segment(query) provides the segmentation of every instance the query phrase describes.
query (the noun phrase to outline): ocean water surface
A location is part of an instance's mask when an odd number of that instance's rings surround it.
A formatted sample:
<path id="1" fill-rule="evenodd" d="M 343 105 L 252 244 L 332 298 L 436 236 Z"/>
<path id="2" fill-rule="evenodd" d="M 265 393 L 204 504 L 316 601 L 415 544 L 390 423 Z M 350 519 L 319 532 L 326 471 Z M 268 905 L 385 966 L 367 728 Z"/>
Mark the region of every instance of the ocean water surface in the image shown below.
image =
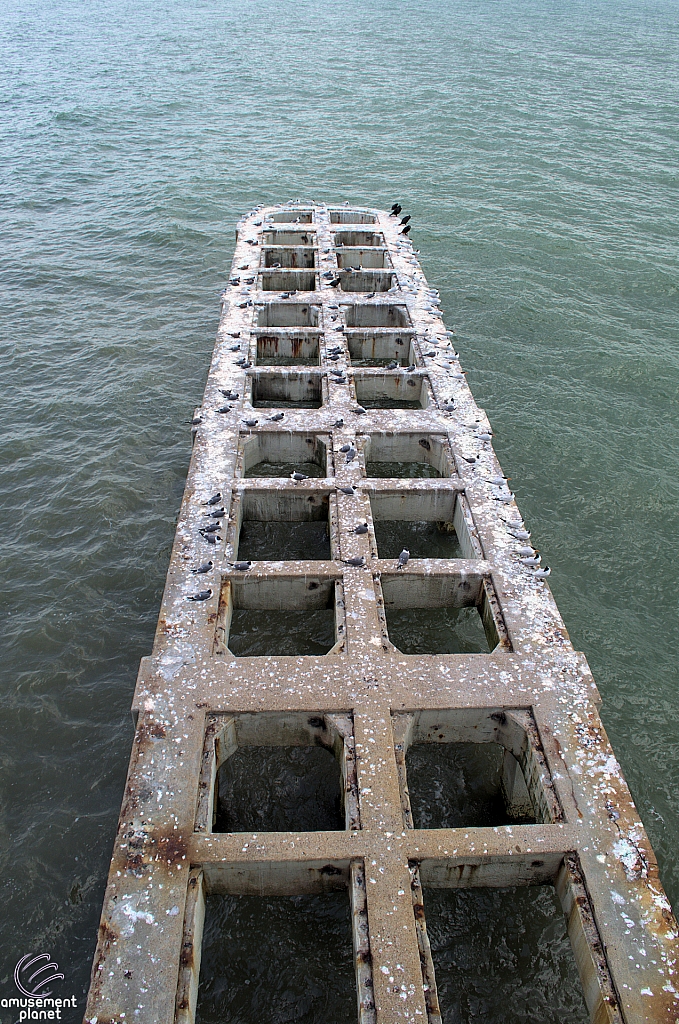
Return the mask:
<path id="1" fill-rule="evenodd" d="M 239 215 L 254 205 L 298 198 L 388 206 L 397 199 L 413 219 L 412 235 L 431 285 L 438 288 L 475 396 L 491 417 L 497 452 L 552 575 L 550 583 L 576 648 L 586 653 L 603 697 L 603 718 L 659 858 L 663 881 L 673 902 L 679 900 L 679 635 L 676 569 L 678 486 L 679 292 L 679 18 L 675 0 L 410 0 L 347 0 L 338 6 L 305 0 L 139 1 L 6 0 L 0 11 L 0 380 L 1 654 L 0 723 L 0 988 L 4 992 L 23 953 L 49 950 L 79 998 L 85 994 L 132 736 L 129 709 L 139 658 L 149 653 L 190 453 L 190 415 L 201 400 Z"/>

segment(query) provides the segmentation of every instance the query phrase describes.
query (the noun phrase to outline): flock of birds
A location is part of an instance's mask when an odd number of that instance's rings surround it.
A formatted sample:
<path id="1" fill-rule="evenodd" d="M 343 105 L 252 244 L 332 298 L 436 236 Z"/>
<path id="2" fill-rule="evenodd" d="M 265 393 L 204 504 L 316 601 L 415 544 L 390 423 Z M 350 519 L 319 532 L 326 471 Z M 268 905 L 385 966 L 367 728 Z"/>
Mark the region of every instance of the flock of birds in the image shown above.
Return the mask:
<path id="1" fill-rule="evenodd" d="M 513 553 L 523 567 L 531 570 L 533 578 L 544 579 L 551 574 L 549 566 L 541 567 L 541 557 L 530 543 L 531 532 L 526 531 L 521 520 L 505 520 L 508 535 L 521 544 Z M 204 516 L 211 521 L 198 530 L 205 542 L 214 546 L 221 540 L 219 531 L 227 512 L 219 491 L 202 504 L 208 508 Z M 495 476 L 487 479 L 493 488 L 493 498 L 505 504 L 513 503 L 514 497 L 508 486 L 508 477 Z M 407 236 L 411 229 L 411 215 L 400 217 L 402 206 L 394 202 L 389 215 L 400 220 L 401 234 Z M 345 455 L 346 465 L 354 461 L 359 453 L 353 443 L 346 443 L 338 450 Z M 344 564 L 357 568 L 366 568 L 366 557 L 361 555 L 342 560 Z M 410 551 L 404 547 L 396 561 L 396 570 L 403 570 L 410 560 Z M 212 589 L 206 589 L 189 596 L 187 600 L 198 602 L 208 600 L 212 595 Z M 232 569 L 241 572 L 248 572 L 252 566 L 251 559 L 229 563 Z M 197 576 L 212 571 L 214 561 L 208 560 L 190 571 Z M 336 383 L 347 383 L 344 370 L 331 368 L 329 372 Z M 219 388 L 227 404 L 239 399 L 239 393 L 232 390 Z M 296 485 L 308 479 L 307 475 L 295 469 L 289 477 Z M 329 271 L 324 275 L 329 285 L 336 287 L 342 282 L 340 277 Z M 327 349 L 330 360 L 338 360 L 342 351 L 342 345 Z M 265 417 L 268 422 L 281 422 L 286 415 L 282 410 Z M 337 488 L 341 493 L 352 497 L 358 492 L 352 484 Z M 368 522 L 363 522 L 352 531 L 358 536 L 369 532 Z M 455 378 L 464 380 L 464 372 L 448 363 L 450 371 Z M 259 422 L 258 418 L 248 417 L 242 421 L 247 428 L 254 428 Z M 492 434 L 482 429 L 476 432 L 480 441 L 491 440 Z M 252 365 L 244 355 L 235 362 L 243 370 Z M 442 404 L 444 411 L 451 412 L 456 408 L 452 399 Z M 392 360 L 384 369 L 391 370 L 399 368 L 399 361 Z M 359 404 L 351 410 L 358 415 L 366 413 L 366 409 Z M 231 412 L 232 405 L 226 404 L 218 409 L 219 413 Z M 192 426 L 198 426 L 203 420 L 199 414 L 191 420 Z M 340 418 L 332 425 L 338 429 L 344 427 L 344 420 Z M 240 341 L 230 349 L 235 352 L 240 350 Z M 438 292 L 432 291 L 434 301 L 438 300 Z M 406 367 L 407 372 L 415 370 L 416 365 Z M 234 332 L 231 337 L 238 338 L 241 332 Z M 229 283 L 239 283 L 239 278 Z"/>

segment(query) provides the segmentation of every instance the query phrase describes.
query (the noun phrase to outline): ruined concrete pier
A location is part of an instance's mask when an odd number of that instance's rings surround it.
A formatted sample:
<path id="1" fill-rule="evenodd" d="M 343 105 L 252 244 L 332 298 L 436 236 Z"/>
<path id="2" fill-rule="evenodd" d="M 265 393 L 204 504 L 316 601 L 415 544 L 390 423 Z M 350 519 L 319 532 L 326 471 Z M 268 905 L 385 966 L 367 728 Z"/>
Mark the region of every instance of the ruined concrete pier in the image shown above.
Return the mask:
<path id="1" fill-rule="evenodd" d="M 350 900 L 359 1024 L 441 1021 L 427 926 L 427 889 L 552 884 L 561 902 L 587 1008 L 595 1022 L 677 1021 L 677 926 L 658 878 L 657 863 L 598 715 L 599 696 L 584 656 L 574 651 L 492 448 L 490 424 L 471 396 L 437 302 L 398 219 L 378 210 L 297 204 L 256 210 L 242 220 L 202 408 L 196 413 L 193 453 L 152 655 L 142 661 L 134 701 L 136 734 L 102 915 L 86 1018 L 99 1023 L 188 1024 L 195 1019 L 205 908 L 214 894 L 300 894 L 344 891 Z M 325 747 L 340 763 L 343 825 L 331 831 L 229 831 L 217 828 L 218 773 L 236 751 L 262 747 Z M 425 829 L 412 813 L 408 750 L 425 744 L 477 745 L 499 751 L 499 790 L 508 823 Z M 329 616 L 331 634 L 324 654 L 239 653 L 235 622 L 265 623 L 279 613 Z M 398 612 L 409 609 L 463 616 L 477 639 L 476 653 L 403 654 L 395 642 Z M 239 564 L 241 536 L 260 523 L 327 523 L 330 550 L 325 559 L 276 556 Z M 435 523 L 458 538 L 457 558 L 412 557 L 399 567 L 397 552 L 381 550 L 384 524 Z"/>

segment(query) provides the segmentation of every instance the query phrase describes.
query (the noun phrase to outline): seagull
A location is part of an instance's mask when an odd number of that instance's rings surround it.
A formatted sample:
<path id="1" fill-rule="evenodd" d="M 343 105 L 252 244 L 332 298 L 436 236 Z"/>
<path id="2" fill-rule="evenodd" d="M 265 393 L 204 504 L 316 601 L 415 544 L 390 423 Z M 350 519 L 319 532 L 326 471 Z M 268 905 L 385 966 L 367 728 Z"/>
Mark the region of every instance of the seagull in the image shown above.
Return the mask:
<path id="1" fill-rule="evenodd" d="M 204 540 L 208 543 L 212 545 L 216 545 L 217 541 L 221 540 L 221 537 L 214 533 L 205 533 L 201 531 Z"/>
<path id="2" fill-rule="evenodd" d="M 243 561 L 237 562 L 233 564 L 234 569 L 241 571 L 249 571 L 251 567 L 252 563 L 249 559 L 248 561 Z"/>
<path id="3" fill-rule="evenodd" d="M 207 573 L 212 569 L 213 565 L 212 559 L 191 570 L 192 574 L 203 574 Z"/>
<path id="4" fill-rule="evenodd" d="M 308 478 L 308 476 L 296 470 L 291 473 L 290 478 L 296 483 L 300 482 Z"/>
<path id="5" fill-rule="evenodd" d="M 212 596 L 212 592 L 211 588 L 206 590 L 203 590 L 193 595 L 187 597 L 186 599 L 191 601 L 198 602 L 204 601 L 208 599 Z"/>
<path id="6" fill-rule="evenodd" d="M 535 553 L 535 549 L 531 546 L 526 545 L 514 550 L 516 555 L 528 558 L 532 557 Z"/>
<path id="7" fill-rule="evenodd" d="M 216 519 L 224 518 L 225 514 L 225 508 L 221 508 L 221 509 L 206 513 L 205 515 L 211 518 Z"/>
<path id="8" fill-rule="evenodd" d="M 493 434 L 487 431 L 479 431 L 477 434 L 478 439 L 484 441 L 491 441 Z"/>
<path id="9" fill-rule="evenodd" d="M 258 424 L 258 419 L 246 419 L 243 421 L 246 426 L 251 428 Z"/>
<path id="10" fill-rule="evenodd" d="M 222 389 L 218 389 L 223 396 L 229 401 L 235 401 L 239 398 L 239 394 L 229 389 Z"/>
<path id="11" fill-rule="evenodd" d="M 515 496 L 511 491 L 508 491 L 492 495 L 494 499 L 506 504 L 510 503 L 514 500 Z"/>
<path id="12" fill-rule="evenodd" d="M 397 361 L 391 361 L 385 366 L 385 370 L 394 370 L 394 369 L 398 368 L 399 364 Z"/>
<path id="13" fill-rule="evenodd" d="M 354 407 L 352 411 L 356 414 L 365 414 L 367 410 L 362 406 L 358 405 Z"/>
<path id="14" fill-rule="evenodd" d="M 401 569 L 405 567 L 410 557 L 410 553 L 408 549 L 404 548 L 401 552 L 398 558 L 398 562 L 397 569 Z"/>
<path id="15" fill-rule="evenodd" d="M 329 372 L 331 374 L 335 376 L 340 376 L 338 377 L 344 376 L 344 371 L 343 369 L 335 368 L 331 368 Z"/>
<path id="16" fill-rule="evenodd" d="M 221 523 L 211 523 L 205 527 L 200 530 L 201 533 L 206 534 L 214 533 L 221 528 Z"/>
<path id="17" fill-rule="evenodd" d="M 504 476 L 494 476 L 490 478 L 486 478 L 488 483 L 499 487 L 505 485 L 509 478 Z"/>
<path id="18" fill-rule="evenodd" d="M 526 541 L 530 540 L 531 535 L 530 532 L 517 527 L 508 527 L 508 531 L 516 540 Z"/>
<path id="19" fill-rule="evenodd" d="M 344 426 L 344 420 L 341 418 L 334 422 L 333 427 L 339 429 Z"/>
<path id="20" fill-rule="evenodd" d="M 353 461 L 357 454 L 357 450 L 353 447 L 349 447 L 351 448 L 346 452 L 346 463 L 348 464 Z"/>
<path id="21" fill-rule="evenodd" d="M 411 364 L 406 368 L 406 372 L 410 373 L 417 369 L 417 368 L 416 364 Z"/>
<path id="22" fill-rule="evenodd" d="M 190 421 L 192 426 L 196 426 L 202 423 L 202 416 L 198 415 L 200 416 L 193 417 L 191 421 Z"/>
<path id="23" fill-rule="evenodd" d="M 221 414 L 225 414 L 230 412 L 232 408 L 232 407 L 228 405 L 224 405 L 216 409 L 217 413 Z"/>
<path id="24" fill-rule="evenodd" d="M 343 487 L 339 488 L 339 489 L 343 494 L 352 496 L 355 495 L 356 491 L 355 487 L 351 486 Z"/>
<path id="25" fill-rule="evenodd" d="M 222 496 L 220 491 L 218 491 L 210 498 L 206 501 L 202 503 L 205 506 L 213 506 L 217 504 L 222 500 Z"/>
<path id="26" fill-rule="evenodd" d="M 547 566 L 541 569 L 536 569 L 533 574 L 534 578 L 541 579 L 548 577 L 551 573 L 551 567 Z"/>
<path id="27" fill-rule="evenodd" d="M 351 558 L 344 560 L 345 564 L 355 567 L 361 567 L 365 566 L 365 556 L 354 556 Z"/>
<path id="28" fill-rule="evenodd" d="M 284 417 L 284 412 L 279 412 L 266 418 L 270 421 L 276 422 L 281 421 Z"/>
<path id="29" fill-rule="evenodd" d="M 354 534 L 361 535 L 368 533 L 368 526 L 367 521 L 366 523 L 358 525 L 353 531 Z"/>
<path id="30" fill-rule="evenodd" d="M 537 555 L 532 557 L 523 557 L 519 558 L 520 563 L 527 567 L 536 568 L 540 565 L 541 559 L 541 555 Z"/>

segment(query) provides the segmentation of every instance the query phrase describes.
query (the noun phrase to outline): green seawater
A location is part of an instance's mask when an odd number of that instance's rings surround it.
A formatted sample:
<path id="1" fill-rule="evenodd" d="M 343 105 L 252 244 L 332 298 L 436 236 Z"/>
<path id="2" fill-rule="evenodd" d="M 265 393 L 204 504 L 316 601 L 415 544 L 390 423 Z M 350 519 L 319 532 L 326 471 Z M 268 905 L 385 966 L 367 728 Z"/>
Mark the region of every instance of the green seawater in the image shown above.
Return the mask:
<path id="1" fill-rule="evenodd" d="M 575 646 L 587 655 L 603 698 L 602 716 L 660 861 L 661 875 L 672 901 L 679 899 L 679 719 L 677 594 L 679 219 L 679 24 L 675 0 L 474 0 L 346 0 L 340 5 L 274 0 L 126 2 L 6 0 L 0 11 L 0 343 L 2 347 L 0 461 L 2 594 L 0 721 L 0 988 L 10 995 L 14 964 L 24 953 L 49 951 L 79 1000 L 86 991 L 132 737 L 129 709 L 140 656 L 149 654 L 190 453 L 190 417 L 202 398 L 238 216 L 256 204 L 298 198 L 405 208 L 429 283 L 438 289 L 476 400 L 491 416 L 495 448 L 551 575 L 550 584 Z"/>

